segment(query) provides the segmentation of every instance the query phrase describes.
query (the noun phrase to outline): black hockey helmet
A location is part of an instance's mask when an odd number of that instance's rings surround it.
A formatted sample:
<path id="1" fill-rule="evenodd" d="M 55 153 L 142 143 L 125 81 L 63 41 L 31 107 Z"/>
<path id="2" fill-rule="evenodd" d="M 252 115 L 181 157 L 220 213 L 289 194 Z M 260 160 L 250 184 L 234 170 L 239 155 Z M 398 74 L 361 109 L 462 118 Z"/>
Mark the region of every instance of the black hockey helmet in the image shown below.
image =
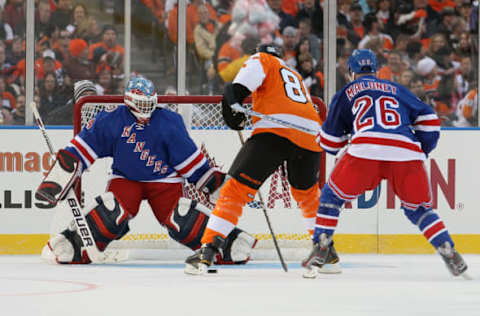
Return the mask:
<path id="1" fill-rule="evenodd" d="M 283 58 L 283 49 L 279 46 L 275 44 L 271 43 L 269 44 L 261 44 L 258 46 L 257 47 L 257 52 L 261 52 L 270 54 L 279 58 Z"/>

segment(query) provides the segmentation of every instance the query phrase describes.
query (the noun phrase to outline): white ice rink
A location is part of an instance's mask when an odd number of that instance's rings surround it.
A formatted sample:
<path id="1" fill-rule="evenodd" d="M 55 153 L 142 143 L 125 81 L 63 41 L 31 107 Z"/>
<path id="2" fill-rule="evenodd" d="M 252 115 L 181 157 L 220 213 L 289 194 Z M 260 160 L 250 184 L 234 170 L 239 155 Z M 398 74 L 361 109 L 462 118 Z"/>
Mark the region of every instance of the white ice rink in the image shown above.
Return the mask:
<path id="1" fill-rule="evenodd" d="M 198 277 L 183 274 L 183 264 L 151 261 L 136 261 L 119 264 L 82 266 L 76 265 L 50 265 L 42 262 L 38 256 L 0 256 L 0 316 L 65 316 L 84 315 L 121 316 L 166 315 L 170 316 L 191 315 L 240 315 L 244 316 L 285 315 L 364 315 L 401 316 L 420 315 L 450 316 L 480 315 L 480 255 L 465 255 L 472 281 L 451 277 L 438 255 L 341 255 L 343 273 L 339 275 L 322 275 L 314 280 L 302 279 L 299 263 L 289 263 L 290 271 L 285 274 L 277 263 L 251 262 L 247 266 L 219 268 L 219 273 Z"/>

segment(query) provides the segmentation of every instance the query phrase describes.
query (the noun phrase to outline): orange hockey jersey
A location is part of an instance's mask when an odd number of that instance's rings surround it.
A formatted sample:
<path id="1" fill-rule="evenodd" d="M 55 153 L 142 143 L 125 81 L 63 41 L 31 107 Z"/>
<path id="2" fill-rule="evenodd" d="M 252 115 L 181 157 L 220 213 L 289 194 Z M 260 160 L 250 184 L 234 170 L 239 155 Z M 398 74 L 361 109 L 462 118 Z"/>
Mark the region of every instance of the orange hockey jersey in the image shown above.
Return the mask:
<path id="1" fill-rule="evenodd" d="M 253 106 L 253 110 L 270 116 L 315 130 L 319 130 L 321 122 L 318 114 L 313 105 L 308 90 L 305 86 L 301 76 L 294 70 L 286 65 L 284 61 L 272 55 L 265 53 L 256 53 L 249 58 L 244 64 L 232 83 L 240 83 L 254 93 L 252 94 Z M 288 139 L 300 147 L 320 153 L 321 149 L 315 140 L 315 136 L 292 128 L 288 128 L 282 125 L 256 117 L 252 117 L 253 127 L 253 131 L 252 135 L 267 132 L 273 133 Z"/>

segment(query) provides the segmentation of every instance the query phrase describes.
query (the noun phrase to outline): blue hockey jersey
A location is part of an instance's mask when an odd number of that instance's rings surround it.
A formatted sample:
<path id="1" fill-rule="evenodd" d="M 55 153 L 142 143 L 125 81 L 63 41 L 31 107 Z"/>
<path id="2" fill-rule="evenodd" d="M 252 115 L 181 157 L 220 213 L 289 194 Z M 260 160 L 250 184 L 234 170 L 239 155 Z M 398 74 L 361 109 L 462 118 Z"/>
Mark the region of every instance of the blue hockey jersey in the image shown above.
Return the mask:
<path id="1" fill-rule="evenodd" d="M 148 125 L 138 124 L 136 119 L 130 112 L 126 106 L 120 106 L 111 111 L 102 111 L 83 128 L 80 133 L 71 140 L 66 149 L 81 159 L 83 166 L 83 170 L 87 169 L 96 159 L 106 157 L 113 157 L 112 178 L 122 177 L 133 181 L 175 183 L 182 182 L 187 178 L 189 182 L 196 183 L 210 168 L 207 160 L 190 137 L 180 115 L 167 109 L 157 109 L 153 111 Z"/>
<path id="2" fill-rule="evenodd" d="M 378 79 L 374 76 L 362 76 L 336 93 L 331 103 L 326 120 L 323 124 L 319 136 L 319 144 L 328 152 L 335 154 L 346 145 L 349 144 L 347 151 L 350 155 L 361 158 L 388 161 L 424 160 L 427 154 L 435 148 L 439 137 L 440 121 L 432 107 L 424 103 L 406 88 L 393 82 Z"/>

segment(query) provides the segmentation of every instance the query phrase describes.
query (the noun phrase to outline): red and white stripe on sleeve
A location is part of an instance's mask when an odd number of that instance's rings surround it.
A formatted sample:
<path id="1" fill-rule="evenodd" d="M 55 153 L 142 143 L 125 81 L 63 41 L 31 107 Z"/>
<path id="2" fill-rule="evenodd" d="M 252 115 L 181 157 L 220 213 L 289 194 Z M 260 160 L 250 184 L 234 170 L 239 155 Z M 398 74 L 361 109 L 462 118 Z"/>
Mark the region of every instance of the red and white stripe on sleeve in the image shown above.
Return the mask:
<path id="1" fill-rule="evenodd" d="M 98 156 L 95 152 L 82 138 L 77 135 L 70 141 L 70 145 L 76 150 L 81 157 L 83 161 L 85 164 L 85 169 L 89 168 L 98 157 Z"/>
<path id="2" fill-rule="evenodd" d="M 204 165 L 207 161 L 207 160 L 203 154 L 200 150 L 201 149 L 197 149 L 195 152 L 182 162 L 174 167 L 178 172 L 181 175 L 186 178 L 188 178 L 197 170 Z"/>
<path id="3" fill-rule="evenodd" d="M 440 131 L 440 128 L 441 122 L 437 115 L 435 114 L 427 114 L 425 115 L 419 115 L 415 121 L 413 125 L 414 130 L 422 131 L 427 132 L 431 132 Z"/>
<path id="4" fill-rule="evenodd" d="M 341 149 L 346 145 L 348 144 L 348 138 L 346 135 L 339 137 L 328 134 L 322 129 L 321 129 L 319 134 L 316 139 L 320 146 L 326 150 L 326 151 L 333 152 L 337 152 Z"/>

